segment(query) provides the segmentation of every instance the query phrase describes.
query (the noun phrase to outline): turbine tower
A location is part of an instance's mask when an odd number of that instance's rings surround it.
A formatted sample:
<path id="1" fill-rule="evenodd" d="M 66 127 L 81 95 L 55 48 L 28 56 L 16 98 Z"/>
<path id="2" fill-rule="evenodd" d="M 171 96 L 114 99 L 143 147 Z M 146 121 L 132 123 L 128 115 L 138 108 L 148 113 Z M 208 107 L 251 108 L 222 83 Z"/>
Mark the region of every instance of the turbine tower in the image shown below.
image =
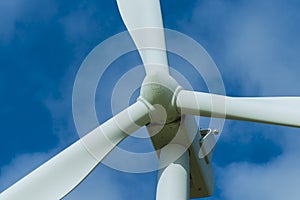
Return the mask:
<path id="1" fill-rule="evenodd" d="M 231 97 L 208 93 L 186 90 L 170 75 L 166 47 L 160 4 L 160 0 L 117 0 L 118 7 L 122 18 L 138 50 L 146 71 L 146 75 L 140 89 L 140 96 L 136 102 L 83 137 L 0 194 L 0 200 L 17 200 L 21 199 L 40 200 L 54 200 L 61 199 L 69 193 L 88 176 L 107 155 L 123 140 L 142 126 L 146 126 L 151 138 L 154 147 L 158 152 L 159 163 L 160 167 L 158 180 L 156 200 L 186 200 L 190 198 L 212 196 L 214 189 L 214 181 L 211 160 L 213 150 L 216 143 L 215 132 L 209 129 L 199 132 L 193 115 L 264 123 L 296 127 L 300 128 L 300 113 L 298 109 L 300 105 L 300 97 L 277 97 L 251 98 Z"/>

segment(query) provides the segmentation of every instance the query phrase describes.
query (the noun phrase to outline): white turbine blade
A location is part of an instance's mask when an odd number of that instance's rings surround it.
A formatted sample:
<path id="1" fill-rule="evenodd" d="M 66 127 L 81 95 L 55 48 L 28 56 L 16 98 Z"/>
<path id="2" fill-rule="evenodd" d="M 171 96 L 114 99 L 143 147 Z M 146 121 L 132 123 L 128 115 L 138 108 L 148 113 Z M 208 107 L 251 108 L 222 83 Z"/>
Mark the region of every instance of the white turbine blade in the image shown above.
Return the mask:
<path id="1" fill-rule="evenodd" d="M 117 2 L 121 16 L 139 52 L 145 67 L 147 75 L 153 73 L 162 72 L 169 73 L 168 65 L 164 32 L 160 4 L 160 0 L 117 0 Z"/>
<path id="2" fill-rule="evenodd" d="M 0 194 L 0 200 L 17 200 L 21 199 L 32 200 L 57 200 L 62 198 L 75 188 L 99 163 L 114 147 L 126 137 L 128 133 L 132 133 L 140 127 L 137 123 L 143 125 L 149 122 L 148 109 L 142 102 L 138 102 L 128 108 L 109 120 L 63 151 L 38 168 L 22 179 Z"/>
<path id="3" fill-rule="evenodd" d="M 176 103 L 179 111 L 183 114 L 189 114 L 203 116 L 210 116 L 220 118 L 257 122 L 280 125 L 295 127 L 300 127 L 300 97 L 262 97 L 244 98 L 230 97 L 205 93 L 184 90 L 179 92 Z"/>

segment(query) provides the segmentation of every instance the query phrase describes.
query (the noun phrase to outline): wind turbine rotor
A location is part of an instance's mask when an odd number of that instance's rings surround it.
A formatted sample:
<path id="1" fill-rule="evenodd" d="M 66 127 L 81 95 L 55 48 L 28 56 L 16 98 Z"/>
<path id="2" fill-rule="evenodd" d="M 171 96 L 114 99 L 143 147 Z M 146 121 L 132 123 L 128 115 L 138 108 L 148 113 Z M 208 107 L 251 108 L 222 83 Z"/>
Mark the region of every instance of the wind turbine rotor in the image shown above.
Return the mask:
<path id="1" fill-rule="evenodd" d="M 191 197 L 202 197 L 212 195 L 214 187 L 213 172 L 210 160 L 216 141 L 214 135 L 210 132 L 204 136 L 200 134 L 195 119 L 192 115 L 248 121 L 296 127 L 300 128 L 300 97 L 275 97 L 239 98 L 185 90 L 170 76 L 167 57 L 165 37 L 159 0 L 117 0 L 118 5 L 121 16 L 140 55 L 146 71 L 146 76 L 141 87 L 140 96 L 137 102 L 113 117 L 83 137 L 54 157 L 0 194 L 0 200 L 14 200 L 18 199 L 39 200 L 54 200 L 63 198 L 85 179 L 104 158 L 124 139 L 145 124 L 150 132 L 157 129 L 159 133 L 151 137 L 155 150 L 166 149 L 160 156 L 167 157 L 175 152 L 167 149 L 170 141 L 174 143 L 173 147 L 182 151 L 184 159 L 179 159 L 175 169 L 170 162 L 166 164 L 165 172 L 161 168 L 161 172 L 167 174 L 167 178 L 160 181 L 161 189 L 159 194 L 164 197 L 164 188 L 168 188 L 171 175 L 166 173 L 174 172 L 181 167 L 190 169 L 180 170 L 186 181 L 184 193 L 190 191 Z M 171 182 L 176 186 L 180 185 L 180 181 Z M 178 132 L 182 133 L 175 141 Z"/>

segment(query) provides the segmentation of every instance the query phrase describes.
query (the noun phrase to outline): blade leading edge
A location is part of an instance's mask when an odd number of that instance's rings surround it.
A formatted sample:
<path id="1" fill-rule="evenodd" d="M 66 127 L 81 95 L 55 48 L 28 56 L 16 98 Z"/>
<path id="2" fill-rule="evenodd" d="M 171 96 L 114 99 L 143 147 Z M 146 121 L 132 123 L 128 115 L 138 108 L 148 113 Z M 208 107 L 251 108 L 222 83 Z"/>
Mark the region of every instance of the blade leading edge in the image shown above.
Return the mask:
<path id="1" fill-rule="evenodd" d="M 138 50 L 144 64 L 147 75 L 158 72 L 169 73 L 167 56 L 166 51 L 165 37 L 163 27 L 162 17 L 160 4 L 160 0 L 117 0 L 118 7 L 122 18 Z"/>
<path id="2" fill-rule="evenodd" d="M 281 125 L 300 128 L 300 97 L 254 97 L 250 98 L 246 97 L 231 97 L 218 95 L 192 91 L 182 90 L 178 94 L 176 103 L 179 111 L 183 114 L 190 114 L 194 115 L 239 120 Z"/>
<path id="3" fill-rule="evenodd" d="M 133 132 L 143 125 L 149 122 L 148 109 L 144 103 L 138 101 L 134 104 L 106 122 L 82 138 L 54 157 L 22 179 L 0 194 L 0 200 L 15 200 L 19 199 L 42 200 L 54 200 L 61 199 L 76 187 L 80 182 L 84 180 L 108 153 L 129 134 Z"/>

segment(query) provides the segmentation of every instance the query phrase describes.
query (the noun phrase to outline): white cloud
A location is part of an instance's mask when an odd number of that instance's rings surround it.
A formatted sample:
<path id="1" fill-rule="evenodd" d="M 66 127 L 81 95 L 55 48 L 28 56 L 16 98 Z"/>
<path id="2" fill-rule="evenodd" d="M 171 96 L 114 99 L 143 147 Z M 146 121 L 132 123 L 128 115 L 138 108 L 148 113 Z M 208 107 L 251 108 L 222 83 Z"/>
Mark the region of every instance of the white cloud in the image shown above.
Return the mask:
<path id="1" fill-rule="evenodd" d="M 298 23 L 300 17 L 297 8 L 292 1 L 277 1 L 271 5 L 269 1 L 234 2 L 215 1 L 199 2 L 195 8 L 191 19 L 185 20 L 179 20 L 179 28 L 192 36 L 203 44 L 215 60 L 226 82 L 234 86 L 239 86 L 239 92 L 243 95 L 291 95 L 300 94 L 300 89 L 294 85 L 300 82 L 297 76 L 300 72 L 299 67 L 300 59 L 296 52 L 300 51 L 300 40 L 298 36 L 300 31 Z"/>
<path id="2" fill-rule="evenodd" d="M 263 165 L 260 165 L 252 163 L 235 163 L 221 170 L 219 186 L 222 192 L 221 193 L 222 198 L 226 200 L 234 200 L 241 199 L 252 200 L 265 199 L 280 200 L 284 199 L 295 200 L 299 199 L 300 193 L 299 188 L 298 190 L 300 175 L 300 170 L 299 172 L 300 164 L 299 155 L 300 151 L 293 153 L 284 154 L 268 163 Z"/>
<path id="3" fill-rule="evenodd" d="M 293 53 L 300 51 L 300 40 L 297 33 L 292 31 L 294 25 L 286 23 L 293 18 L 289 18 L 290 13 L 281 13 L 279 17 L 277 13 L 281 12 L 281 6 L 279 9 L 276 4 L 272 9 L 278 12 L 274 13 L 264 13 L 259 9 L 255 12 L 252 10 L 243 9 L 233 16 L 233 20 L 229 23 L 233 25 L 226 29 L 225 32 L 227 37 L 225 43 L 225 51 L 226 60 L 231 63 L 228 67 L 231 67 L 230 71 L 236 70 L 241 72 L 239 79 L 248 80 L 243 84 L 246 91 L 251 91 L 252 82 L 260 88 L 256 92 L 260 95 L 287 95 L 300 94 L 299 87 L 295 87 L 295 84 L 299 84 L 299 80 L 297 76 L 300 72 L 299 68 L 300 58 Z M 295 12 L 294 9 L 288 12 Z"/>

